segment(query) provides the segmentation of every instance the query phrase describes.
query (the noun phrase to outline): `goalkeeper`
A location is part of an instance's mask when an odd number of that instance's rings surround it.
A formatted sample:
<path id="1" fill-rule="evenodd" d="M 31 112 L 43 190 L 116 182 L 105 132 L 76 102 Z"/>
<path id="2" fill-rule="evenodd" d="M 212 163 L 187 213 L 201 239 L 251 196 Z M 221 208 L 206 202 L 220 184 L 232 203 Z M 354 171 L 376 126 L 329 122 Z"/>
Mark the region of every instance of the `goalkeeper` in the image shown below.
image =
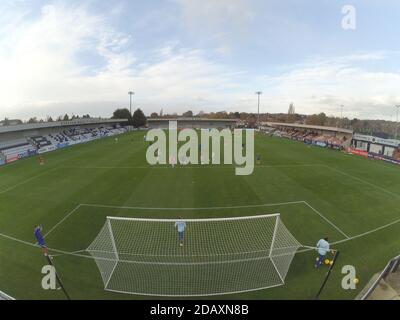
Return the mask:
<path id="1" fill-rule="evenodd" d="M 43 228 L 42 227 L 41 225 L 36 225 L 34 229 L 34 234 L 39 246 L 41 247 L 45 256 L 48 256 L 48 249 L 45 243 L 44 237 L 42 233 Z"/>
<path id="2" fill-rule="evenodd" d="M 319 268 L 322 264 L 324 260 L 327 253 L 330 252 L 334 252 L 337 250 L 330 249 L 330 245 L 328 241 L 329 240 L 328 237 L 326 237 L 324 238 L 319 240 L 316 246 L 319 256 L 316 261 L 315 268 Z"/>
<path id="3" fill-rule="evenodd" d="M 186 224 L 181 215 L 175 223 L 175 227 L 177 228 L 178 232 L 178 237 L 180 245 L 181 246 L 183 246 L 184 238 L 184 233 L 186 228 Z"/>

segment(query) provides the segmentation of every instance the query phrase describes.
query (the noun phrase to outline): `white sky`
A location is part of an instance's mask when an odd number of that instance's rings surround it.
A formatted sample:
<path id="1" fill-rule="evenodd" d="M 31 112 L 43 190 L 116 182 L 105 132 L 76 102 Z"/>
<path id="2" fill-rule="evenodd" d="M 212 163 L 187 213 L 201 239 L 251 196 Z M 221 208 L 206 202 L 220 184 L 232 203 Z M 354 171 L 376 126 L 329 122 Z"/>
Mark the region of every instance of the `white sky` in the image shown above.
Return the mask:
<path id="1" fill-rule="evenodd" d="M 291 1 L 191 0 L 150 1 L 146 2 L 124 1 L 107 2 L 103 1 L 82 1 L 2 0 L 0 7 L 0 118 L 21 118 L 53 116 L 69 113 L 109 117 L 117 107 L 127 107 L 129 103 L 128 90 L 135 90 L 134 108 L 141 107 L 147 114 L 162 109 L 167 113 L 193 111 L 237 111 L 256 112 L 257 106 L 255 91 L 262 90 L 261 112 L 287 112 L 289 104 L 294 101 L 297 113 L 316 113 L 324 111 L 329 115 L 340 115 L 340 104 L 345 105 L 344 116 L 395 120 L 395 104 L 400 104 L 400 80 L 399 45 L 395 35 L 400 23 L 389 16 L 400 9 L 398 4 L 384 0 L 381 7 L 373 6 L 374 1 L 354 1 L 357 12 L 357 29 L 349 31 L 341 28 L 341 7 L 345 3 L 322 0 L 317 4 L 308 0 Z"/>

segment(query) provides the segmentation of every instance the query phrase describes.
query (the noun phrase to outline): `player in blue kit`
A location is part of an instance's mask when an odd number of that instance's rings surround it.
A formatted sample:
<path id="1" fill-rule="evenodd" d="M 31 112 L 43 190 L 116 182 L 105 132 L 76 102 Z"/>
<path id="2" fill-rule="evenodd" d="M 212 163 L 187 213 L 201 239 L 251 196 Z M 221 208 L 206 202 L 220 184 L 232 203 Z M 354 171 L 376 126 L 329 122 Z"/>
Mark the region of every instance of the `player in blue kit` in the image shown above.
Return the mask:
<path id="1" fill-rule="evenodd" d="M 180 216 L 176 222 L 175 223 L 175 227 L 177 228 L 178 232 L 178 239 L 181 247 L 182 245 L 183 247 L 184 237 L 184 233 L 186 228 L 186 224 L 181 216 Z"/>
<path id="2" fill-rule="evenodd" d="M 43 227 L 39 225 L 36 225 L 34 229 L 34 234 L 39 246 L 41 247 L 45 256 L 48 256 L 48 249 L 45 243 L 44 237 L 42 233 Z"/>

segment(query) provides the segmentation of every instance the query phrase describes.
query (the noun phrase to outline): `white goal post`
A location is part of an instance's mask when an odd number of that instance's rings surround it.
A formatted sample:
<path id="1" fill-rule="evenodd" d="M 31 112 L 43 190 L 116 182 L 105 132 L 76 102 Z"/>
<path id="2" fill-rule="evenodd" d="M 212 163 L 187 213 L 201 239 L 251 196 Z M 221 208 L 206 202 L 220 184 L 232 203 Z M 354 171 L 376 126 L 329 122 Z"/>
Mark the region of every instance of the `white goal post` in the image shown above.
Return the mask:
<path id="1" fill-rule="evenodd" d="M 291 263 L 296 252 L 301 245 L 288 230 L 281 220 L 278 214 L 243 217 L 207 219 L 184 219 L 186 226 L 183 236 L 179 237 L 175 223 L 177 219 L 155 219 L 108 217 L 101 231 L 87 249 L 94 259 L 99 269 L 106 290 L 139 295 L 187 297 L 229 294 L 263 289 L 283 285 Z"/>

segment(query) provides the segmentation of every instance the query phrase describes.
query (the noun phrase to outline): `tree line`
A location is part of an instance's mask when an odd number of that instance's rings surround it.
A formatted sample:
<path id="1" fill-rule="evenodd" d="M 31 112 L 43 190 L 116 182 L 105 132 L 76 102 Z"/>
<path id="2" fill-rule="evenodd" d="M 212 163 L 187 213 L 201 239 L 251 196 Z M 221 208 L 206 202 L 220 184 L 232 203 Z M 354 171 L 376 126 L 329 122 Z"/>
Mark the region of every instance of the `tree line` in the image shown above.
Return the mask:
<path id="1" fill-rule="evenodd" d="M 289 108 L 288 113 L 260 113 L 259 118 L 261 122 L 273 122 L 294 123 L 321 126 L 338 127 L 352 130 L 358 133 L 372 135 L 383 138 L 395 138 L 396 132 L 396 126 L 398 129 L 398 133 L 400 136 L 400 127 L 397 122 L 393 121 L 379 120 L 369 120 L 354 118 L 353 119 L 328 116 L 324 113 L 307 115 L 295 113 L 293 104 Z M 258 113 L 236 112 L 228 112 L 224 111 L 205 113 L 203 110 L 195 114 L 190 110 L 178 115 L 177 113 L 169 114 L 159 114 L 155 112 L 150 114 L 150 118 L 170 118 L 183 117 L 198 118 L 221 119 L 236 119 L 246 123 L 249 126 L 256 126 L 258 119 Z"/>
<path id="2" fill-rule="evenodd" d="M 310 115 L 298 114 L 294 112 L 294 106 L 286 113 L 260 113 L 259 118 L 260 122 L 279 122 L 305 124 L 310 125 L 338 127 L 346 129 L 350 129 L 358 133 L 372 135 L 384 138 L 394 138 L 398 125 L 395 121 L 377 120 L 366 120 L 354 118 L 353 119 L 328 116 L 324 113 L 314 114 Z M 150 118 L 175 118 L 179 117 L 192 118 L 225 119 L 236 119 L 247 124 L 249 127 L 255 127 L 258 120 L 258 113 L 236 112 L 231 112 L 221 111 L 208 113 L 201 111 L 195 114 L 193 111 L 189 110 L 180 114 L 176 113 L 164 114 L 162 110 L 158 113 L 153 111 L 150 115 Z M 136 109 L 132 115 L 127 108 L 118 108 L 113 113 L 112 119 L 127 119 L 129 125 L 137 128 L 147 125 L 147 118 L 141 109 Z M 54 119 L 50 115 L 44 119 L 39 119 L 35 117 L 30 118 L 26 123 L 37 123 L 59 121 L 66 121 L 78 119 L 92 118 L 88 113 L 82 116 L 65 114 Z M 6 118 L 1 122 L 3 126 L 10 125 L 10 120 Z M 20 120 L 13 120 L 13 123 L 17 121 L 17 124 L 24 123 Z M 397 132 L 400 134 L 400 127 Z"/>
<path id="3" fill-rule="evenodd" d="M 120 109 L 118 109 L 114 111 L 112 118 L 115 119 L 126 119 L 128 120 L 128 124 L 136 128 L 142 127 L 146 125 L 147 123 L 147 119 L 142 110 L 138 109 L 134 111 L 133 116 L 128 109 L 124 108 Z"/>
<path id="4" fill-rule="evenodd" d="M 38 123 L 52 122 L 59 121 L 66 121 L 78 119 L 85 119 L 90 118 L 92 117 L 88 114 L 80 116 L 78 115 L 74 115 L 74 114 L 70 116 L 67 114 L 63 115 L 61 115 L 53 119 L 50 115 L 45 118 L 32 117 L 27 120 L 28 121 L 23 121 L 19 119 L 12 120 L 6 117 L 5 116 L 4 120 L 0 121 L 3 126 L 15 125 L 27 123 L 29 124 Z"/>

